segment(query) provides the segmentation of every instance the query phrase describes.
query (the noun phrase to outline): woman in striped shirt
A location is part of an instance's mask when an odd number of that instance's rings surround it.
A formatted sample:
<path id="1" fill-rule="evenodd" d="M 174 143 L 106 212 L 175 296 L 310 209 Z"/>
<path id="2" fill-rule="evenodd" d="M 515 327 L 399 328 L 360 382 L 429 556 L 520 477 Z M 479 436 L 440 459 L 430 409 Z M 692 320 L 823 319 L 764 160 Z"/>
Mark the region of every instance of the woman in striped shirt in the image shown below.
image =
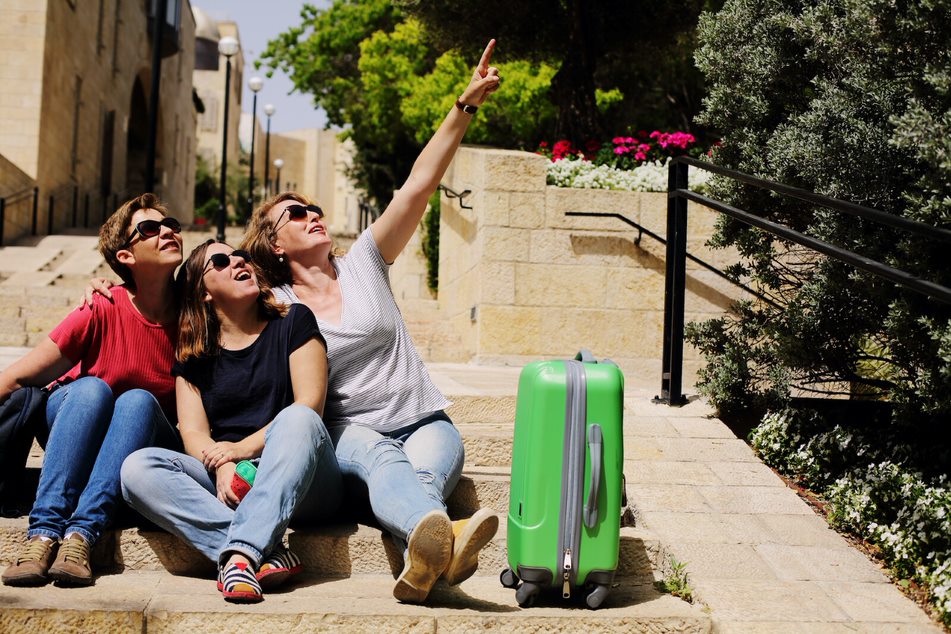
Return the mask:
<path id="1" fill-rule="evenodd" d="M 404 568 L 393 591 L 399 601 L 414 603 L 423 602 L 440 575 L 453 585 L 474 574 L 479 551 L 498 530 L 498 516 L 484 508 L 467 520 L 449 521 L 445 501 L 459 479 L 464 459 L 461 436 L 443 411 L 450 403 L 433 384 L 409 336 L 389 286 L 388 269 L 412 237 L 476 110 L 499 85 L 498 69 L 489 65 L 495 41 L 491 40 L 467 87 L 416 161 L 409 176 L 380 217 L 358 238 L 346 256 L 335 258 L 321 209 L 297 193 L 285 192 L 264 203 L 252 216 L 243 248 L 250 252 L 279 301 L 304 304 L 313 312 L 328 343 L 329 383 L 325 418 L 343 475 L 366 492 L 374 517 L 404 548 Z"/>

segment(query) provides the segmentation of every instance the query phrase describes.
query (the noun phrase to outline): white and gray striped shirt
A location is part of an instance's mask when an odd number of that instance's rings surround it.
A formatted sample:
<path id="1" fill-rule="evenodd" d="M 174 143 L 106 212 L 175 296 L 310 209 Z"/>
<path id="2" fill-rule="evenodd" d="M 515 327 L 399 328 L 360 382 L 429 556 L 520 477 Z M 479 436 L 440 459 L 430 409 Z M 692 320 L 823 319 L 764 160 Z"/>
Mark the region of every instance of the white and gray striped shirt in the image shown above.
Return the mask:
<path id="1" fill-rule="evenodd" d="M 384 262 L 370 230 L 366 229 L 357 239 L 347 254 L 332 260 L 338 279 L 343 305 L 340 325 L 334 325 L 317 318 L 320 331 L 326 339 L 329 370 L 327 399 L 324 420 L 328 427 L 356 424 L 387 432 L 399 429 L 451 404 L 433 383 L 410 337 L 392 293 L 388 278 L 389 265 Z M 274 289 L 276 300 L 285 303 L 301 303 L 291 286 L 285 285 Z"/>

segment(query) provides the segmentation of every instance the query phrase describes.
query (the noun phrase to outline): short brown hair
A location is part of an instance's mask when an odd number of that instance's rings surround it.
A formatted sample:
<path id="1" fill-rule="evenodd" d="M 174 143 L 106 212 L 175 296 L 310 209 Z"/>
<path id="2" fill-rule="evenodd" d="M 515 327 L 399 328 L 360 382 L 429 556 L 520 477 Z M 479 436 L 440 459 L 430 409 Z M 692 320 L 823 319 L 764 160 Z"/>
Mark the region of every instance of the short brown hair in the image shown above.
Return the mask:
<path id="1" fill-rule="evenodd" d="M 241 248 L 249 252 L 256 266 L 265 281 L 272 287 L 293 283 L 289 264 L 286 258 L 282 262 L 274 252 L 273 247 L 276 236 L 276 227 L 269 217 L 269 212 L 279 203 L 291 200 L 307 205 L 312 204 L 305 196 L 293 191 L 286 191 L 276 195 L 265 201 L 254 211 L 247 224 L 245 237 L 241 244 Z M 332 252 L 329 256 L 332 260 L 334 256 Z"/>
<path id="2" fill-rule="evenodd" d="M 137 211 L 144 209 L 154 209 L 164 216 L 168 216 L 168 210 L 154 193 L 145 193 L 124 203 L 103 223 L 100 230 L 98 247 L 101 254 L 115 273 L 119 276 L 128 287 L 134 289 L 135 285 L 131 270 L 125 265 L 119 262 L 116 255 L 122 249 L 129 239 L 128 232 L 132 217 Z"/>
<path id="3" fill-rule="evenodd" d="M 216 243 L 212 238 L 194 249 L 181 268 L 176 282 L 181 291 L 181 307 L 179 319 L 179 331 L 176 358 L 183 363 L 193 357 L 212 356 L 218 354 L 220 347 L 220 325 L 214 307 L 208 302 L 204 301 L 205 288 L 203 275 L 206 264 L 206 251 L 209 246 Z M 257 275 L 259 291 L 257 302 L 259 316 L 264 319 L 273 319 L 285 316 L 290 307 L 276 302 L 266 281 L 261 277 L 259 269 L 253 261 L 249 265 Z"/>

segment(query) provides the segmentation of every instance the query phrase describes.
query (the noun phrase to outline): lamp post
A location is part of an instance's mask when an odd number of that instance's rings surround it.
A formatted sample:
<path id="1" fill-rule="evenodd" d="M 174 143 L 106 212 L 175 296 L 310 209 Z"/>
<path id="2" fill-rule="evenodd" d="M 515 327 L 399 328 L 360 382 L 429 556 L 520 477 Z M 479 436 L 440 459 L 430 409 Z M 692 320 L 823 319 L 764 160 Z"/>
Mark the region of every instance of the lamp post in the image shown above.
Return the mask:
<path id="1" fill-rule="evenodd" d="M 219 54 L 226 56 L 226 72 L 224 98 L 224 106 L 220 184 L 220 195 L 218 221 L 217 240 L 223 242 L 225 238 L 226 208 L 227 147 L 230 92 L 231 57 L 237 53 L 239 46 L 238 42 L 234 37 L 226 36 L 219 41 L 218 46 Z"/>
<path id="2" fill-rule="evenodd" d="M 264 107 L 264 112 L 267 117 L 266 148 L 265 149 L 265 195 L 266 197 L 270 195 L 271 184 L 270 177 L 270 160 L 269 156 L 270 140 L 270 132 L 271 116 L 275 113 L 276 109 L 273 104 L 266 104 Z"/>
<path id="3" fill-rule="evenodd" d="M 274 165 L 277 171 L 276 174 L 276 179 L 275 181 L 277 186 L 275 193 L 279 193 L 281 190 L 280 184 L 281 180 L 281 169 L 285 162 L 279 158 L 274 160 Z"/>
<path id="4" fill-rule="evenodd" d="M 253 212 L 254 196 L 254 174 L 255 164 L 254 160 L 256 131 L 256 104 L 257 94 L 263 86 L 263 80 L 256 76 L 249 79 L 249 87 L 253 93 L 252 112 L 251 144 L 250 157 L 248 200 L 247 218 L 250 218 Z"/>
<path id="5" fill-rule="evenodd" d="M 159 93 L 161 80 L 162 38 L 167 12 L 167 0 L 157 0 L 153 17 L 152 46 L 152 66 L 151 87 L 149 109 L 149 135 L 147 140 L 146 159 L 145 192 L 155 192 L 155 173 L 159 100 Z"/>

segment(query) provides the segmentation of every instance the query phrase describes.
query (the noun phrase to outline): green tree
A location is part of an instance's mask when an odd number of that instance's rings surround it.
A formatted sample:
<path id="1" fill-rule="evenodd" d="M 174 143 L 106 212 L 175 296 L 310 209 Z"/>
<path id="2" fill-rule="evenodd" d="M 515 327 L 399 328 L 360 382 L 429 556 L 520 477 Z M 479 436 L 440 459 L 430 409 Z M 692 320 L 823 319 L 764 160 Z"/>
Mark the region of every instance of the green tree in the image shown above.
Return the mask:
<path id="1" fill-rule="evenodd" d="M 951 165 L 948 160 L 951 110 L 951 0 L 901 4 L 888 0 L 729 0 L 719 13 L 702 16 L 697 63 L 707 78 L 709 92 L 700 121 L 721 131 L 724 139 L 713 158 L 718 164 L 946 228 L 951 224 Z M 722 220 L 714 243 L 737 246 L 744 260 L 733 272 L 751 278 L 781 306 L 743 305 L 734 316 L 690 327 L 689 336 L 709 361 L 700 386 L 722 410 L 774 405 L 788 395 L 787 385 L 827 393 L 843 383 L 896 403 L 896 421 L 933 434 L 951 416 L 951 308 L 773 238 L 736 222 Z M 885 227 L 719 179 L 713 183 L 715 197 L 949 287 L 951 278 L 944 246 Z"/>
<path id="2" fill-rule="evenodd" d="M 375 34 L 390 35 L 404 20 L 404 14 L 388 0 L 337 0 L 326 10 L 305 4 L 301 12 L 301 23 L 270 41 L 260 60 L 272 69 L 279 68 L 287 73 L 298 91 L 312 95 L 315 105 L 326 109 L 329 124 L 344 127 L 357 148 L 353 174 L 376 202 L 387 201 L 408 173 L 419 147 L 411 131 L 404 126 L 399 116 L 398 102 L 391 101 L 394 87 L 377 82 L 378 77 L 368 78 L 369 92 L 362 76 L 366 63 L 363 59 L 364 46 L 371 53 L 382 53 L 380 39 L 369 41 Z M 424 48 L 405 42 L 411 30 L 404 30 L 395 37 L 402 41 L 391 62 L 402 68 L 414 68 L 419 60 L 406 58 L 418 53 L 426 54 Z M 369 71 L 386 72 L 371 63 Z"/>
<path id="3" fill-rule="evenodd" d="M 558 70 L 552 78 L 550 99 L 556 108 L 555 134 L 580 144 L 590 139 L 602 139 L 605 131 L 618 130 L 636 121 L 641 126 L 691 128 L 694 115 L 698 112 L 704 83 L 692 60 L 697 20 L 702 10 L 717 9 L 723 0 L 691 0 L 675 3 L 659 0 L 632 2 L 628 0 L 542 0 L 484 0 L 473 4 L 451 0 L 396 0 L 405 11 L 421 19 L 438 49 L 451 50 L 463 42 L 481 42 L 495 36 L 499 41 L 500 59 L 526 59 L 549 63 Z M 596 89 L 610 90 L 618 88 L 625 97 L 623 107 L 613 110 L 610 117 L 598 115 Z"/>

